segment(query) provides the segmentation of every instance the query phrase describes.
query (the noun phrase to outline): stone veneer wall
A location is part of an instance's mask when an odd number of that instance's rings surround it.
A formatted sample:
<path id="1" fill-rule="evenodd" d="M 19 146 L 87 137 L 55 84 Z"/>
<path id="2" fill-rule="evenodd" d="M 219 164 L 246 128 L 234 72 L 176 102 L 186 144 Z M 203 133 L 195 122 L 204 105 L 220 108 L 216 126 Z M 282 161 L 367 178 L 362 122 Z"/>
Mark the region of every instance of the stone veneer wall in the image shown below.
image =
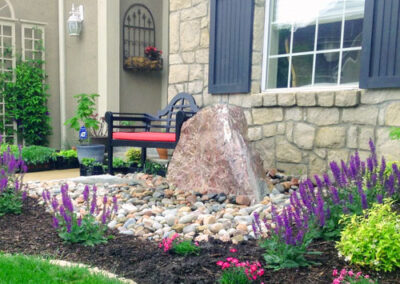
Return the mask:
<path id="1" fill-rule="evenodd" d="M 362 157 L 368 156 L 368 142 L 371 137 L 377 145 L 378 154 L 383 154 L 389 159 L 400 159 L 400 143 L 389 139 L 388 134 L 391 126 L 400 126 L 400 90 L 372 90 L 362 91 L 357 89 L 324 91 L 299 91 L 275 93 L 261 93 L 261 74 L 262 50 L 264 31 L 264 0 L 256 0 L 253 38 L 252 79 L 251 94 L 212 95 L 208 93 L 209 4 L 209 0 L 170 0 L 170 56 L 168 97 L 171 98 L 178 93 L 184 91 L 193 94 L 198 104 L 204 106 L 220 102 L 243 106 L 249 127 L 248 135 L 264 161 L 264 168 L 276 167 L 292 174 L 308 174 L 324 172 L 327 168 L 330 160 L 348 160 L 350 154 L 358 149 Z"/>

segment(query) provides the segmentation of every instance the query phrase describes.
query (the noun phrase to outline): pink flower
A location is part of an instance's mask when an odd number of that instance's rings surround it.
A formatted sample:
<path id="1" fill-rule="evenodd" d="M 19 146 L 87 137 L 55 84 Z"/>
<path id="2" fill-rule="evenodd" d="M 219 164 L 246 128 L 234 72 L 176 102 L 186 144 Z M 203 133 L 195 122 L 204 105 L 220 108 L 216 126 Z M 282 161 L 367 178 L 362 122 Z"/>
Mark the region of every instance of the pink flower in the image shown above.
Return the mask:
<path id="1" fill-rule="evenodd" d="M 260 269 L 257 273 L 258 276 L 260 276 L 264 275 L 264 269 Z"/>
<path id="2" fill-rule="evenodd" d="M 362 274 L 362 272 L 359 272 L 357 273 L 355 278 L 358 279 Z"/>
<path id="3" fill-rule="evenodd" d="M 232 258 L 231 263 L 236 264 L 238 264 L 239 260 L 236 258 Z"/>
<path id="4" fill-rule="evenodd" d="M 334 269 L 332 273 L 332 276 L 335 277 L 338 275 L 338 270 L 336 269 Z"/>
<path id="5" fill-rule="evenodd" d="M 159 248 L 163 248 L 161 247 L 163 246 L 161 242 L 159 245 Z"/>
<path id="6" fill-rule="evenodd" d="M 349 272 L 348 270 L 348 274 L 351 278 L 354 274 L 354 273 L 351 269 Z"/>
<path id="7" fill-rule="evenodd" d="M 337 278 L 333 280 L 332 284 L 340 284 L 341 283 L 339 279 Z"/>
<path id="8" fill-rule="evenodd" d="M 237 249 L 233 248 L 231 248 L 230 251 L 232 253 L 236 253 L 237 251 Z"/>
<path id="9" fill-rule="evenodd" d="M 197 246 L 199 246 L 199 243 L 197 242 L 193 243 Z"/>
<path id="10" fill-rule="evenodd" d="M 255 280 L 257 279 L 257 276 L 254 276 L 252 277 L 254 281 Z"/>
<path id="11" fill-rule="evenodd" d="M 223 261 L 219 261 L 216 263 L 218 266 L 221 266 L 225 263 Z"/>
<path id="12" fill-rule="evenodd" d="M 256 271 L 257 271 L 257 266 L 253 264 L 253 265 L 250 266 L 250 269 L 252 273 Z"/>
<path id="13" fill-rule="evenodd" d="M 227 262 L 224 262 L 222 266 L 222 269 L 229 268 L 230 266 L 231 265 Z"/>
<path id="14" fill-rule="evenodd" d="M 369 279 L 371 277 L 369 275 L 365 275 L 364 277 L 365 279 Z"/>
<path id="15" fill-rule="evenodd" d="M 232 257 L 228 257 L 227 260 L 227 261 L 231 262 L 233 258 Z"/>

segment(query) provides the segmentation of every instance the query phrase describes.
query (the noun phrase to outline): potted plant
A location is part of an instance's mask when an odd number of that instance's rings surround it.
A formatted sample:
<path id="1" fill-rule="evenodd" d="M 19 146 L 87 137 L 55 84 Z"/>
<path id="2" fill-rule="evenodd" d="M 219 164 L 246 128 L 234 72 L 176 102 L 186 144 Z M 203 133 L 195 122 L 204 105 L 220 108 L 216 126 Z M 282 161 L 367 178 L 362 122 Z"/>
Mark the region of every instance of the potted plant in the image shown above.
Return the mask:
<path id="1" fill-rule="evenodd" d="M 56 166 L 57 169 L 64 169 L 75 168 L 79 167 L 79 163 L 77 157 L 77 151 L 73 149 L 69 150 L 62 150 L 57 153 L 57 157 Z"/>
<path id="2" fill-rule="evenodd" d="M 77 100 L 77 109 L 75 115 L 66 121 L 64 124 L 79 132 L 79 139 L 82 145 L 77 145 L 78 159 L 81 164 L 83 158 L 94 158 L 97 162 L 102 163 L 104 159 L 105 145 L 103 144 L 90 144 L 90 140 L 87 144 L 82 143 L 91 139 L 88 136 L 88 130 L 93 134 L 100 129 L 100 122 L 97 118 L 95 112 L 95 99 L 100 96 L 97 94 L 79 94 L 74 96 Z"/>
<path id="3" fill-rule="evenodd" d="M 115 172 L 121 172 L 123 174 L 127 174 L 128 172 L 128 163 L 123 160 L 124 159 L 118 158 L 114 158 L 113 161 L 113 167 Z"/>
<path id="4" fill-rule="evenodd" d="M 95 163 L 95 159 L 93 158 L 83 158 L 80 165 L 80 176 L 88 176 L 92 174 L 92 172 L 93 164 Z"/>
<path id="5" fill-rule="evenodd" d="M 147 46 L 145 49 L 145 56 L 149 59 L 153 61 L 158 60 L 161 58 L 162 51 L 157 49 L 156 47 L 152 46 Z"/>
<path id="6" fill-rule="evenodd" d="M 141 150 L 136 148 L 130 148 L 125 154 L 127 162 L 129 166 L 128 168 L 128 172 L 134 172 L 138 171 L 141 158 Z"/>

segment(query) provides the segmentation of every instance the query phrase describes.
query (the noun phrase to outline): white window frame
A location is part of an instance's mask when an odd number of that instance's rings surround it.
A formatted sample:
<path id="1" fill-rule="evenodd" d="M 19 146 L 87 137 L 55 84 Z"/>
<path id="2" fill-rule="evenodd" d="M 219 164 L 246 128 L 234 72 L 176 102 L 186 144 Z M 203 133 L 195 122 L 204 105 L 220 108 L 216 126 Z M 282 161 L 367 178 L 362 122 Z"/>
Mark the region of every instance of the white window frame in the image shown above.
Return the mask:
<path id="1" fill-rule="evenodd" d="M 35 52 L 34 44 L 35 40 L 33 34 L 34 30 L 36 29 L 41 31 L 42 38 L 41 38 L 44 50 L 42 52 L 42 58 L 41 58 L 44 62 L 45 58 L 45 29 L 43 25 L 35 23 L 29 24 L 31 23 L 25 23 L 21 24 L 21 36 L 22 56 L 22 60 L 25 60 L 26 56 L 26 52 L 31 51 L 31 52 Z M 27 38 L 25 35 L 25 28 L 33 30 L 32 31 L 32 38 Z M 25 39 L 29 39 L 32 40 L 32 47 L 28 48 L 26 47 L 25 43 Z M 44 63 L 42 67 L 44 70 L 45 68 Z"/>
<path id="2" fill-rule="evenodd" d="M 16 66 L 16 44 L 15 39 L 16 41 L 15 26 L 15 22 L 11 20 L 11 21 L 6 20 L 1 18 L 0 22 L 0 26 L 1 32 L 0 38 L 2 49 L 4 48 L 3 41 L 4 34 L 2 28 L 3 30 L 3 26 L 7 26 L 11 27 L 11 46 L 12 54 L 11 58 L 12 64 L 12 69 L 15 70 Z M 0 100 L 0 119 L 2 120 L 4 128 L 5 127 L 10 127 L 16 130 L 16 124 L 15 122 L 11 124 L 6 124 L 5 113 L 6 115 L 6 107 L 5 103 L 4 98 Z M 14 140 L 14 144 L 18 143 L 17 142 L 17 135 L 15 131 L 14 134 L 12 138 Z M 4 53 L 0 55 L 0 64 L 4 64 L 4 56 L 3 58 Z M 6 133 L 1 133 L 3 136 L 3 142 L 6 135 Z M 0 73 L 4 70 L 2 65 L 1 67 L 0 65 Z M 15 80 L 15 74 L 13 71 L 13 80 Z"/>
<path id="3" fill-rule="evenodd" d="M 345 14 L 346 0 L 344 1 L 342 17 L 341 32 L 340 47 L 335 49 L 316 50 L 318 31 L 318 17 L 316 20 L 316 26 L 314 44 L 314 50 L 307 52 L 298 52 L 293 56 L 309 55 L 313 55 L 313 60 L 312 79 L 311 86 L 276 88 L 268 88 L 267 83 L 268 75 L 268 64 L 270 58 L 278 58 L 289 57 L 288 68 L 288 86 L 290 86 L 291 76 L 290 68 L 291 68 L 293 53 L 292 54 L 293 42 L 293 24 L 291 30 L 290 51 L 286 54 L 269 55 L 270 43 L 271 12 L 272 2 L 273 0 L 265 0 L 265 12 L 264 37 L 262 71 L 262 78 L 261 82 L 262 92 L 287 92 L 300 90 L 302 91 L 315 90 L 326 90 L 358 89 L 360 83 L 358 82 L 340 85 L 342 62 L 342 53 L 348 51 L 356 51 L 361 50 L 361 47 L 351 47 L 343 48 Z M 315 69 L 316 55 L 319 54 L 329 53 L 330 52 L 339 52 L 338 77 L 336 85 L 322 86 L 314 85 L 315 81 Z"/>

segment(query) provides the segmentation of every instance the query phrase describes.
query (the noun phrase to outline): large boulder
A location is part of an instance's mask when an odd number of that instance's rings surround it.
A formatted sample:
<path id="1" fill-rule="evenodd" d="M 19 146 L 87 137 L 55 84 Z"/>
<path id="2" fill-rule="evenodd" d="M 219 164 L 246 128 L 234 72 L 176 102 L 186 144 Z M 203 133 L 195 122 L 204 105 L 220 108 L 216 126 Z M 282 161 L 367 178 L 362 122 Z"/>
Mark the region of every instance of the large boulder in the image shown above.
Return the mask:
<path id="1" fill-rule="evenodd" d="M 252 202 L 259 201 L 265 195 L 266 187 L 262 162 L 259 155 L 253 150 L 247 137 L 247 123 L 242 108 L 225 104 L 218 104 L 202 109 L 183 125 L 179 142 L 174 152 L 168 168 L 167 180 L 182 190 L 193 190 L 203 193 L 221 193 L 248 196 Z"/>

